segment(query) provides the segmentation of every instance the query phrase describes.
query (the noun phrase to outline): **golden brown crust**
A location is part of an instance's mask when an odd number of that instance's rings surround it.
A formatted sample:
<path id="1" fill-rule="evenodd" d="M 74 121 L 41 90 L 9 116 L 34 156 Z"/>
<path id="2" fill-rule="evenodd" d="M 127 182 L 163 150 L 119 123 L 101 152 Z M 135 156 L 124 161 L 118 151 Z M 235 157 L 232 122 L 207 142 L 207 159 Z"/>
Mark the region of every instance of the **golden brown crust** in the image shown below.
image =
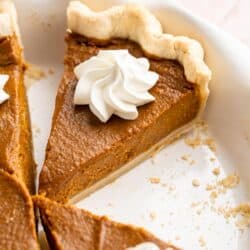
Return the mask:
<path id="1" fill-rule="evenodd" d="M 75 107 L 73 103 L 73 95 L 77 80 L 73 72 L 73 68 L 78 64 L 83 61 L 98 53 L 98 49 L 127 49 L 135 56 L 146 56 L 136 43 L 125 40 L 116 39 L 112 40 L 107 44 L 97 44 L 96 42 L 80 36 L 71 34 L 67 37 L 68 49 L 65 59 L 65 70 L 64 77 L 58 91 L 56 105 L 51 133 L 47 148 L 46 158 L 40 178 L 40 193 L 44 193 L 49 197 L 58 201 L 65 202 L 73 195 L 84 189 L 89 187 L 110 174 L 148 149 L 176 129 L 184 125 L 193 119 L 197 114 L 199 107 L 199 98 L 194 85 L 188 82 L 185 78 L 182 66 L 176 62 L 167 60 L 160 60 L 150 59 L 151 66 L 151 70 L 155 71 L 160 75 L 160 79 L 151 92 L 156 97 L 156 101 L 150 104 L 144 106 L 139 109 L 139 117 L 134 121 L 126 121 L 114 116 L 105 124 L 101 124 L 86 106 L 79 106 Z"/>
<path id="2" fill-rule="evenodd" d="M 27 103 L 26 90 L 24 84 L 24 75 L 25 67 L 23 63 L 22 50 L 19 44 L 19 42 L 15 35 L 4 38 L 0 41 L 0 74 L 7 74 L 10 78 L 5 87 L 5 91 L 11 96 L 7 101 L 0 105 L 0 168 L 12 174 L 13 173 L 23 181 L 24 181 L 31 193 L 34 193 L 35 189 L 34 181 L 35 175 L 35 165 L 33 159 L 32 137 L 31 134 L 30 125 L 29 108 Z"/>
<path id="3" fill-rule="evenodd" d="M 34 250 L 39 249 L 37 240 L 34 211 L 32 200 L 26 187 L 13 175 L 11 175 L 0 169 L 0 236 L 0 249 L 16 249 L 25 250 L 30 249 Z"/>
<path id="4" fill-rule="evenodd" d="M 167 249 L 167 247 L 172 247 L 172 250 L 178 249 L 162 241 L 143 229 L 129 225 L 126 225 L 109 220 L 107 217 L 100 217 L 83 210 L 74 207 L 69 205 L 62 205 L 41 196 L 33 197 L 34 204 L 39 208 L 42 220 L 51 248 L 57 250 L 69 249 L 74 250 L 78 249 L 93 250 L 91 249 L 109 250 L 114 249 L 115 245 L 117 250 L 124 250 L 129 247 L 131 247 L 144 242 L 153 242 L 162 249 Z"/>

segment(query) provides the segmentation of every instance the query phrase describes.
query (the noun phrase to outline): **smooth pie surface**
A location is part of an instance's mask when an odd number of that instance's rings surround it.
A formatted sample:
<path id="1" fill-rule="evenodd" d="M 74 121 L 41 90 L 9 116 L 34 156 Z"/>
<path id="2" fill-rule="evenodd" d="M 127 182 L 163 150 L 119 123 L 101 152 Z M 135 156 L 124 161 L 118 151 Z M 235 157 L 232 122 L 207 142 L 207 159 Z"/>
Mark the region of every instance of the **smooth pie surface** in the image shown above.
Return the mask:
<path id="1" fill-rule="evenodd" d="M 0 171 L 0 249 L 9 249 L 16 250 L 14 249 L 25 250 L 30 249 L 34 250 L 39 249 L 37 241 L 34 211 L 33 204 L 30 196 L 28 191 L 24 185 L 20 183 L 18 179 L 13 175 L 11 175 L 1 170 Z"/>
<path id="2" fill-rule="evenodd" d="M 43 197 L 38 197 L 38 196 L 33 199 L 36 207 L 39 208 L 43 224 L 51 249 L 60 250 L 68 250 L 66 249 L 75 250 L 79 249 L 89 250 L 93 250 L 97 249 L 102 250 L 126 250 L 126 248 L 135 246 L 138 244 L 145 242 L 151 242 L 157 245 L 161 249 L 169 249 L 173 250 L 178 248 L 173 247 L 140 228 L 135 227 L 114 222 L 105 217 L 99 217 L 88 212 L 69 205 L 62 205 Z"/>
<path id="3" fill-rule="evenodd" d="M 90 111 L 88 106 L 74 106 L 73 98 L 77 80 L 73 72 L 75 66 L 97 54 L 100 49 L 128 49 L 131 54 L 138 57 L 147 56 L 136 43 L 125 40 L 113 40 L 101 43 L 76 35 L 69 35 L 67 39 L 68 48 L 65 59 L 65 73 L 58 92 L 51 133 L 47 147 L 46 157 L 40 177 L 40 184 L 39 191 L 50 198 L 61 202 L 65 202 L 74 195 L 108 176 L 139 155 L 147 150 L 172 132 L 193 120 L 199 109 L 199 98 L 194 85 L 188 82 L 185 78 L 182 66 L 176 62 L 165 60 L 150 59 L 151 69 L 159 74 L 160 78 L 155 87 L 150 91 L 157 101 L 139 108 L 139 118 L 133 121 L 126 121 L 114 116 L 105 124 L 101 123 Z"/>

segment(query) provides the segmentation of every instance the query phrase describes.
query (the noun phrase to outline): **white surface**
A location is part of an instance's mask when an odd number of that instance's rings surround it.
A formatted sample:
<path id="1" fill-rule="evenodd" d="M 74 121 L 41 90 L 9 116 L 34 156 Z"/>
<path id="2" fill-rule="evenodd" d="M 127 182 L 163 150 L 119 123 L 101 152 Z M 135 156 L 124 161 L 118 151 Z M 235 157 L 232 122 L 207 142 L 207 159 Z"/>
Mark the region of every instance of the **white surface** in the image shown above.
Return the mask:
<path id="1" fill-rule="evenodd" d="M 236 228 L 233 220 L 227 223 L 223 216 L 217 214 L 211 210 L 211 206 L 218 207 L 228 204 L 233 205 L 250 199 L 250 109 L 250 52 L 242 45 L 222 31 L 178 8 L 170 1 L 139 1 L 151 6 L 160 19 L 166 31 L 181 35 L 188 35 L 201 41 L 206 49 L 207 61 L 213 72 L 213 79 L 210 86 L 211 94 L 205 118 L 209 125 L 209 131 L 215 139 L 218 145 L 217 159 L 215 163 L 208 160 L 213 154 L 205 145 L 194 149 L 187 146 L 182 139 L 165 149 L 152 160 L 147 161 L 113 183 L 78 204 L 79 207 L 86 208 L 94 212 L 107 215 L 117 220 L 145 227 L 160 237 L 186 249 L 237 250 L 249 250 L 250 243 L 249 230 L 241 232 Z M 42 0 L 16 0 L 20 17 L 20 22 L 26 56 L 29 61 L 38 65 L 47 71 L 51 68 L 56 72 L 33 85 L 29 90 L 29 96 L 34 133 L 35 153 L 36 159 L 40 167 L 43 160 L 45 147 L 48 136 L 56 91 L 62 72 L 63 50 L 63 42 L 65 27 L 65 9 L 68 1 L 60 0 Z M 236 189 L 230 190 L 225 195 L 221 195 L 214 205 L 210 205 L 209 193 L 205 189 L 206 184 L 217 179 L 212 173 L 212 169 L 219 166 L 224 170 L 219 178 L 235 171 L 241 176 L 241 185 Z M 198 208 L 191 208 L 191 203 L 196 201 L 209 201 L 209 203 L 201 213 L 197 214 Z M 192 166 L 182 160 L 181 156 L 188 155 L 197 162 Z M 161 178 L 161 184 L 151 184 L 147 179 L 151 177 L 157 177 Z M 99 1 L 89 0 L 91 6 L 97 4 L 100 8 L 100 2 L 108 6 L 111 1 Z M 192 179 L 199 179 L 202 186 L 194 188 L 192 184 Z M 201 247 L 198 240 L 202 237 L 206 241 L 206 245 Z M 39 126 L 40 132 L 36 132 Z"/>

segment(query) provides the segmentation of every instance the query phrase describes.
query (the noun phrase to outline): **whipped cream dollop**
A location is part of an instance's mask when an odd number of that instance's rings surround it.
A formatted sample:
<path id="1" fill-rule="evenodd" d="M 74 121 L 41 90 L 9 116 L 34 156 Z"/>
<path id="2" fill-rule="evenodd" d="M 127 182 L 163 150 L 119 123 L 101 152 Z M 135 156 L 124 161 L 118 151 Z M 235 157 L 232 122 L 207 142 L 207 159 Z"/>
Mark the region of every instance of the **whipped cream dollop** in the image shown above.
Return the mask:
<path id="1" fill-rule="evenodd" d="M 7 100 L 9 99 L 9 95 L 4 91 L 4 87 L 7 82 L 9 78 L 9 76 L 8 75 L 4 75 L 0 74 L 0 104 L 1 104 Z"/>
<path id="2" fill-rule="evenodd" d="M 77 84 L 74 97 L 74 105 L 89 105 L 91 111 L 103 122 L 107 122 L 112 115 L 114 114 L 126 120 L 135 120 L 138 116 L 138 112 L 137 107 L 146 104 L 155 100 L 155 98 L 148 92 L 157 82 L 159 78 L 158 74 L 149 70 L 150 66 L 149 61 L 145 58 L 137 58 L 133 56 L 126 50 L 100 50 L 97 56 L 92 57 L 88 60 L 75 67 L 74 72 L 79 81 Z"/>
<path id="3" fill-rule="evenodd" d="M 135 247 L 127 248 L 127 250 L 160 250 L 158 246 L 153 243 L 149 242 L 145 242 L 147 243 L 143 243 L 136 246 Z"/>

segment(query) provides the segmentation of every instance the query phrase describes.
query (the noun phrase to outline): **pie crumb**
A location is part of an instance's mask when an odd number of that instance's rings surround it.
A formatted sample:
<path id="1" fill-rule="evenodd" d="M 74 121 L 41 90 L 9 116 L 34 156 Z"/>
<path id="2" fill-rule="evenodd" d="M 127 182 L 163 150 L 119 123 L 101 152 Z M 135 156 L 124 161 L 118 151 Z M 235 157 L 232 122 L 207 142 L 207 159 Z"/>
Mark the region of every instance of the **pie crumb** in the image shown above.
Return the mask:
<path id="1" fill-rule="evenodd" d="M 212 157 L 210 159 L 211 163 L 212 162 L 216 161 L 216 158 Z"/>
<path id="2" fill-rule="evenodd" d="M 45 77 L 46 76 L 44 71 L 42 69 L 35 65 L 31 64 L 27 64 L 26 66 L 27 68 L 26 75 L 30 78 L 35 80 L 39 80 Z"/>
<path id="3" fill-rule="evenodd" d="M 149 177 L 149 181 L 152 183 L 150 184 L 159 184 L 160 182 L 160 178 L 156 177 L 152 177 L 150 179 Z"/>
<path id="4" fill-rule="evenodd" d="M 215 139 L 210 138 L 206 138 L 208 139 L 205 139 L 203 143 L 209 147 L 211 151 L 216 152 L 217 148 L 216 144 L 214 140 Z"/>
<path id="5" fill-rule="evenodd" d="M 177 235 L 175 238 L 176 240 L 180 240 L 180 236 Z"/>
<path id="6" fill-rule="evenodd" d="M 55 73 L 53 69 L 51 67 L 48 71 L 49 74 L 52 75 Z"/>
<path id="7" fill-rule="evenodd" d="M 191 147 L 194 148 L 201 145 L 202 143 L 201 137 L 198 135 L 196 137 L 192 138 L 186 138 L 185 141 L 186 144 Z"/>
<path id="8" fill-rule="evenodd" d="M 210 198 L 213 202 L 218 196 L 218 193 L 216 191 L 213 191 L 212 193 L 211 191 Z"/>
<path id="9" fill-rule="evenodd" d="M 194 160 L 190 161 L 190 165 L 194 165 L 196 162 L 197 161 Z"/>
<path id="10" fill-rule="evenodd" d="M 239 229 L 243 230 L 249 227 L 250 227 L 250 202 L 246 203 L 243 203 L 228 211 L 229 215 L 234 217 L 239 216 L 241 217 L 236 221 L 236 225 Z"/>
<path id="11" fill-rule="evenodd" d="M 231 189 L 235 187 L 239 184 L 240 180 L 240 178 L 237 174 L 234 174 L 230 175 L 225 178 L 218 183 L 223 186 L 225 188 L 229 188 Z"/>
<path id="12" fill-rule="evenodd" d="M 194 179 L 192 182 L 192 185 L 195 187 L 199 187 L 200 185 L 200 181 L 198 179 Z"/>
<path id="13" fill-rule="evenodd" d="M 215 176 L 219 176 L 220 174 L 220 168 L 214 168 L 212 172 Z"/>
<path id="14" fill-rule="evenodd" d="M 205 247 L 206 246 L 206 242 L 202 236 L 199 238 L 199 243 L 201 247 Z"/>
<path id="15" fill-rule="evenodd" d="M 184 155 L 180 158 L 183 159 L 181 160 L 188 161 L 190 156 L 188 155 Z"/>
<path id="16" fill-rule="evenodd" d="M 155 220 L 157 216 L 155 212 L 151 212 L 150 214 L 150 218 L 153 220 Z"/>

